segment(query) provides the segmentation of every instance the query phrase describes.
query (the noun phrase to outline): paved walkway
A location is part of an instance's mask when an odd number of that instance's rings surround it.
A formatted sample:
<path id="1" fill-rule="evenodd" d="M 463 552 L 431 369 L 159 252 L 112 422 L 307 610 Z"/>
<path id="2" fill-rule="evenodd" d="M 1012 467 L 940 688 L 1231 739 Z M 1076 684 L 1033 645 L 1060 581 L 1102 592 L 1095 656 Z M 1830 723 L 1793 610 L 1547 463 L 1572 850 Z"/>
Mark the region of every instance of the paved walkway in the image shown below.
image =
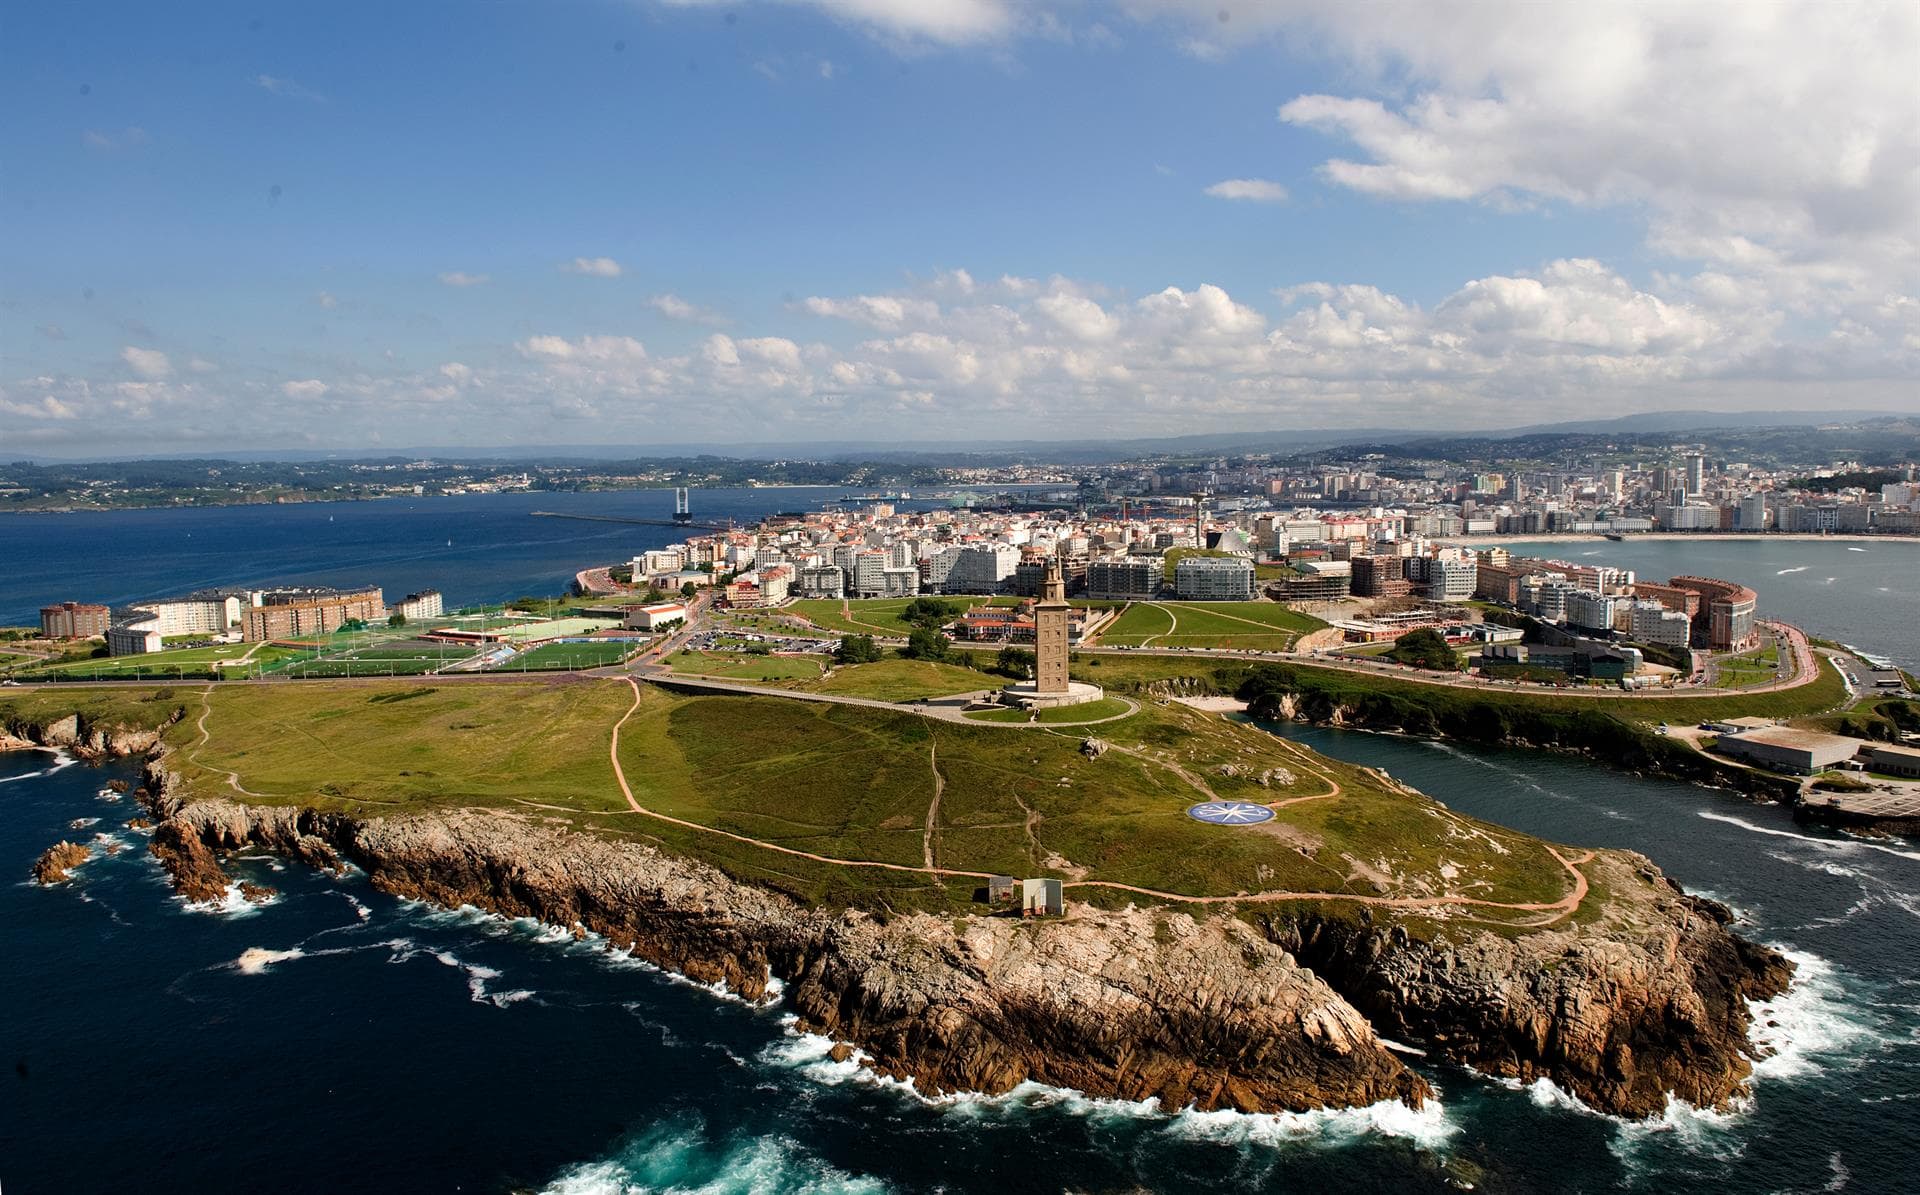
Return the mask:
<path id="1" fill-rule="evenodd" d="M 832 694 L 759 685 L 727 679 L 642 668 L 631 673 L 636 679 L 667 688 L 684 688 L 700 692 L 760 696 L 879 709 L 897 713 L 908 713 L 955 724 L 987 728 L 1072 730 L 1119 720 L 1138 712 L 1138 704 L 1128 698 L 1113 697 L 1129 706 L 1123 712 L 1087 722 L 1072 723 L 1010 722 L 974 719 L 967 716 L 965 711 L 955 706 L 926 703 L 899 703 L 844 694 Z"/>

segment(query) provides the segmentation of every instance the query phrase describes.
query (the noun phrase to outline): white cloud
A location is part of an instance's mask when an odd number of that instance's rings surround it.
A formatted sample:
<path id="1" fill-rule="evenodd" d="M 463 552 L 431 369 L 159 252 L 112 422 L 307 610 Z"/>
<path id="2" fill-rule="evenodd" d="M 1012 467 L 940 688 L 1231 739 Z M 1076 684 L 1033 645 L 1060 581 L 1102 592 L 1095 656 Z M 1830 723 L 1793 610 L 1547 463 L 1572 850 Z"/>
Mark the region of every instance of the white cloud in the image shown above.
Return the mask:
<path id="1" fill-rule="evenodd" d="M 488 274 L 475 274 L 459 271 L 439 273 L 438 278 L 445 285 L 462 288 L 483 285 L 491 279 Z"/>
<path id="2" fill-rule="evenodd" d="M 571 341 L 556 335 L 537 335 L 519 344 L 520 351 L 529 357 L 555 362 L 638 362 L 646 359 L 647 354 L 643 345 L 632 337 L 587 335 Z"/>
<path id="3" fill-rule="evenodd" d="M 208 374 L 218 372 L 220 367 L 215 363 L 196 356 L 189 360 L 187 368 L 190 372 L 198 374 Z"/>
<path id="4" fill-rule="evenodd" d="M 676 321 L 700 324 L 719 324 L 725 322 L 725 318 L 716 312 L 689 302 L 671 293 L 650 296 L 645 303 L 665 317 Z"/>
<path id="5" fill-rule="evenodd" d="M 0 392 L 0 414 L 26 419 L 66 421 L 76 419 L 79 415 L 70 405 L 51 395 L 44 395 L 36 401 L 21 402 L 10 399 L 4 392 Z"/>
<path id="6" fill-rule="evenodd" d="M 325 96 L 303 86 L 291 78 L 280 77 L 262 73 L 254 76 L 250 81 L 252 85 L 275 95 L 312 102 L 325 102 Z"/>
<path id="7" fill-rule="evenodd" d="M 623 272 L 621 265 L 614 259 L 607 257 L 577 257 L 559 267 L 565 272 L 587 276 L 610 278 L 619 277 Z"/>
<path id="8" fill-rule="evenodd" d="M 1212 197 L 1230 200 L 1272 203 L 1282 202 L 1288 198 L 1288 190 L 1280 183 L 1263 179 L 1244 178 L 1223 180 L 1205 188 L 1205 194 Z"/>
<path id="9" fill-rule="evenodd" d="M 776 0 L 780 3 L 811 7 L 840 22 L 860 29 L 891 42 L 909 45 L 928 43 L 952 47 L 1002 40 L 1020 29 L 1019 7 L 1011 0 Z M 743 0 L 661 0 L 667 7 L 739 7 Z"/>
<path id="10" fill-rule="evenodd" d="M 88 129 L 82 135 L 82 142 L 89 148 L 105 152 L 130 149 L 145 145 L 151 140 L 145 129 L 135 126 L 130 126 L 118 132 Z"/>
<path id="11" fill-rule="evenodd" d="M 1832 4 L 1807 0 L 1763 4 L 1555 5 L 1499 0 L 1470 6 L 1415 6 L 1382 21 L 1369 7 L 1316 4 L 1255 6 L 1252 20 L 1233 23 L 1240 36 L 1275 29 L 1315 35 L 1380 80 L 1372 96 L 1304 95 L 1279 107 L 1280 120 L 1346 140 L 1358 153 L 1328 159 L 1321 172 L 1337 186 L 1403 200 L 1552 201 L 1644 211 L 1655 251 L 1738 269 L 1760 285 L 1835 304 L 1913 277 L 1920 264 L 1920 113 L 1912 81 L 1920 53 L 1920 9 L 1906 3 Z M 1168 0 L 1158 10 L 1198 8 Z"/>
<path id="12" fill-rule="evenodd" d="M 815 296 L 807 298 L 802 305 L 807 312 L 817 316 L 840 319 L 862 324 L 884 331 L 897 329 L 911 322 L 930 320 L 939 317 L 939 306 L 931 300 L 892 295 L 860 295 L 849 298 L 839 299 Z M 971 287 L 971 278 L 966 278 L 966 285 Z"/>
<path id="13" fill-rule="evenodd" d="M 315 304 L 321 308 L 331 310 L 338 307 L 338 299 L 331 293 L 323 291 L 317 293 L 314 297 Z"/>
<path id="14" fill-rule="evenodd" d="M 164 351 L 127 346 L 120 351 L 120 358 L 135 374 L 144 379 L 156 380 L 170 376 L 174 369 L 168 356 Z"/>
<path id="15" fill-rule="evenodd" d="M 280 388 L 286 398 L 297 400 L 310 400 L 319 398 L 327 394 L 330 389 L 329 384 L 317 379 L 286 381 Z"/>

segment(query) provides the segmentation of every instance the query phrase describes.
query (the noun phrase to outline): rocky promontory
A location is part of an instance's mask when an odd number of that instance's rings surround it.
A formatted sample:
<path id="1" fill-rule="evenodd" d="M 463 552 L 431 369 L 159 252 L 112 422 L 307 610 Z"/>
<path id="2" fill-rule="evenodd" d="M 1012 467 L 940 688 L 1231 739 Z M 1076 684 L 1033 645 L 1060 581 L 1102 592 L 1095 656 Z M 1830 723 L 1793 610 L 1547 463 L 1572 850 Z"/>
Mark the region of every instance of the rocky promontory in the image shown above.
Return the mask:
<path id="1" fill-rule="evenodd" d="M 336 851 L 362 868 L 382 891 L 447 906 L 467 905 L 595 931 L 623 950 L 701 982 L 720 983 L 747 999 L 763 998 L 776 977 L 804 1027 L 859 1047 L 875 1070 L 930 1092 L 1003 1092 L 1027 1080 L 1123 1099 L 1158 1098 L 1164 1106 L 1277 1111 L 1426 1099 L 1429 1087 L 1384 1046 L 1351 1004 L 1280 948 L 1231 918 L 1088 910 L 1046 923 L 1002 918 L 879 917 L 855 910 L 816 909 L 731 879 L 709 865 L 577 832 L 543 818 L 476 810 L 372 819 L 218 801 L 178 803 L 164 774 L 149 774 L 162 820 L 153 847 L 184 892 L 200 900 L 220 895 L 229 883 L 212 850 L 252 844 L 318 861 Z"/>
<path id="2" fill-rule="evenodd" d="M 1027 1079 L 1116 1099 L 1158 1098 L 1163 1106 L 1275 1111 L 1399 1100 L 1418 1106 L 1431 1092 L 1383 1041 L 1383 1036 L 1500 1077 L 1551 1079 L 1600 1111 L 1640 1117 L 1661 1112 L 1669 1092 L 1700 1106 L 1723 1106 L 1742 1092 L 1749 1072 L 1749 1002 L 1779 994 L 1792 975 L 1786 960 L 1731 933 L 1724 909 L 1659 880 L 1654 898 L 1607 903 L 1597 920 L 1522 930 L 1471 924 L 1426 924 L 1318 911 L 1269 912 L 1257 922 L 1223 912 L 1197 917 L 1161 908 L 1108 911 L 1075 904 L 1064 919 L 898 916 L 808 907 L 693 860 L 576 831 L 560 820 L 472 809 L 382 818 L 184 798 L 160 756 L 149 765 L 147 801 L 162 818 L 153 847 L 186 893 L 216 898 L 229 884 L 215 851 L 258 845 L 321 866 L 356 863 L 380 890 L 445 906 L 466 905 L 591 931 L 659 966 L 758 1000 L 776 977 L 804 1027 L 860 1049 L 874 1069 L 930 1092 L 1003 1092 Z M 1595 882 L 1625 892 L 1630 874 L 1659 875 L 1637 855 L 1597 855 Z"/>
<path id="3" fill-rule="evenodd" d="M 1164 907 L 1106 910 L 1075 903 L 1064 918 L 899 915 L 809 906 L 689 858 L 580 831 L 558 818 L 471 808 L 383 817 L 190 798 L 156 737 L 57 724 L 27 732 L 39 746 L 51 731 L 73 749 L 149 753 L 141 799 L 156 819 L 150 848 L 189 900 L 222 901 L 234 887 L 219 852 L 258 846 L 331 871 L 358 865 L 380 891 L 446 906 L 466 905 L 603 935 L 611 947 L 749 999 L 764 998 L 778 981 L 803 1027 L 836 1040 L 838 1052 L 928 1092 L 1004 1092 L 1026 1080 L 1163 1106 L 1273 1111 L 1425 1101 L 1429 1085 L 1399 1058 L 1399 1044 L 1503 1078 L 1549 1078 L 1599 1111 L 1640 1117 L 1661 1112 L 1670 1094 L 1702 1106 L 1724 1106 L 1742 1093 L 1750 1070 L 1750 1004 L 1784 991 L 1793 968 L 1778 954 L 1733 934 L 1725 908 L 1682 892 L 1639 855 L 1605 851 L 1585 866 L 1602 899 L 1573 918 L 1532 928 L 1374 912 L 1334 903 L 1226 908 L 1196 916 Z M 86 847 L 63 842 L 42 861 L 58 877 L 90 855 Z"/>

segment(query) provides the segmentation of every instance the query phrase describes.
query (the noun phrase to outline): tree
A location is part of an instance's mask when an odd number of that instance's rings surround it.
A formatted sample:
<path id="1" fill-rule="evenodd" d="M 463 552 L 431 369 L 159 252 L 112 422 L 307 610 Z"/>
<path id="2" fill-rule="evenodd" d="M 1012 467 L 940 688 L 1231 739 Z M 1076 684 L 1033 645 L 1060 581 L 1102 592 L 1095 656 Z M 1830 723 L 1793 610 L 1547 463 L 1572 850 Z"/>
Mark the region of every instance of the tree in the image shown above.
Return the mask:
<path id="1" fill-rule="evenodd" d="M 1015 646 L 1006 646 L 998 653 L 995 660 L 995 671 L 1003 675 L 1016 679 L 1026 679 L 1036 664 L 1036 658 L 1034 653 Z"/>
<path id="2" fill-rule="evenodd" d="M 949 622 L 963 611 L 964 607 L 956 603 L 950 603 L 936 598 L 923 596 L 915 598 L 902 610 L 900 617 L 903 621 L 923 627 L 939 627 Z"/>
<path id="3" fill-rule="evenodd" d="M 682 584 L 680 592 L 683 599 L 690 599 L 694 597 L 697 591 L 695 584 L 690 581 Z"/>
<path id="4" fill-rule="evenodd" d="M 836 662 L 840 664 L 857 664 L 875 662 L 881 659 L 881 652 L 871 635 L 851 635 L 842 638 L 834 654 Z"/>
<path id="5" fill-rule="evenodd" d="M 399 611 L 395 611 L 390 616 L 387 622 L 389 626 L 397 628 L 406 625 L 407 620 L 405 615 Z"/>
<path id="6" fill-rule="evenodd" d="M 951 644 L 947 637 L 936 628 L 923 626 L 916 629 L 910 634 L 907 645 L 903 652 L 906 658 L 939 662 L 945 661 L 950 654 Z"/>
<path id="7" fill-rule="evenodd" d="M 1459 660 L 1454 650 L 1439 632 L 1430 628 L 1421 628 L 1403 635 L 1386 654 L 1387 658 L 1415 667 L 1441 671 L 1459 671 Z"/>

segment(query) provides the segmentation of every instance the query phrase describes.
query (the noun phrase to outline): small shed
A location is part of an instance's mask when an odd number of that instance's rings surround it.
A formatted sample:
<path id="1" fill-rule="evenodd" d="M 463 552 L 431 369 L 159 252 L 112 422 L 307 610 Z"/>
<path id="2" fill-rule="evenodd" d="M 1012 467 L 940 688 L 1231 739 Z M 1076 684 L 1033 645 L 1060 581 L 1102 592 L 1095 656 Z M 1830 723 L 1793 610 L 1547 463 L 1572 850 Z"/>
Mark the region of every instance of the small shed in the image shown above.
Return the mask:
<path id="1" fill-rule="evenodd" d="M 987 899 L 990 904 L 1012 903 L 1016 898 L 1016 882 L 1013 876 L 995 876 L 989 878 L 987 882 Z"/>
<path id="2" fill-rule="evenodd" d="M 1022 916 L 1058 916 L 1064 913 L 1062 881 L 1054 878 L 1030 878 L 1022 881 Z"/>

